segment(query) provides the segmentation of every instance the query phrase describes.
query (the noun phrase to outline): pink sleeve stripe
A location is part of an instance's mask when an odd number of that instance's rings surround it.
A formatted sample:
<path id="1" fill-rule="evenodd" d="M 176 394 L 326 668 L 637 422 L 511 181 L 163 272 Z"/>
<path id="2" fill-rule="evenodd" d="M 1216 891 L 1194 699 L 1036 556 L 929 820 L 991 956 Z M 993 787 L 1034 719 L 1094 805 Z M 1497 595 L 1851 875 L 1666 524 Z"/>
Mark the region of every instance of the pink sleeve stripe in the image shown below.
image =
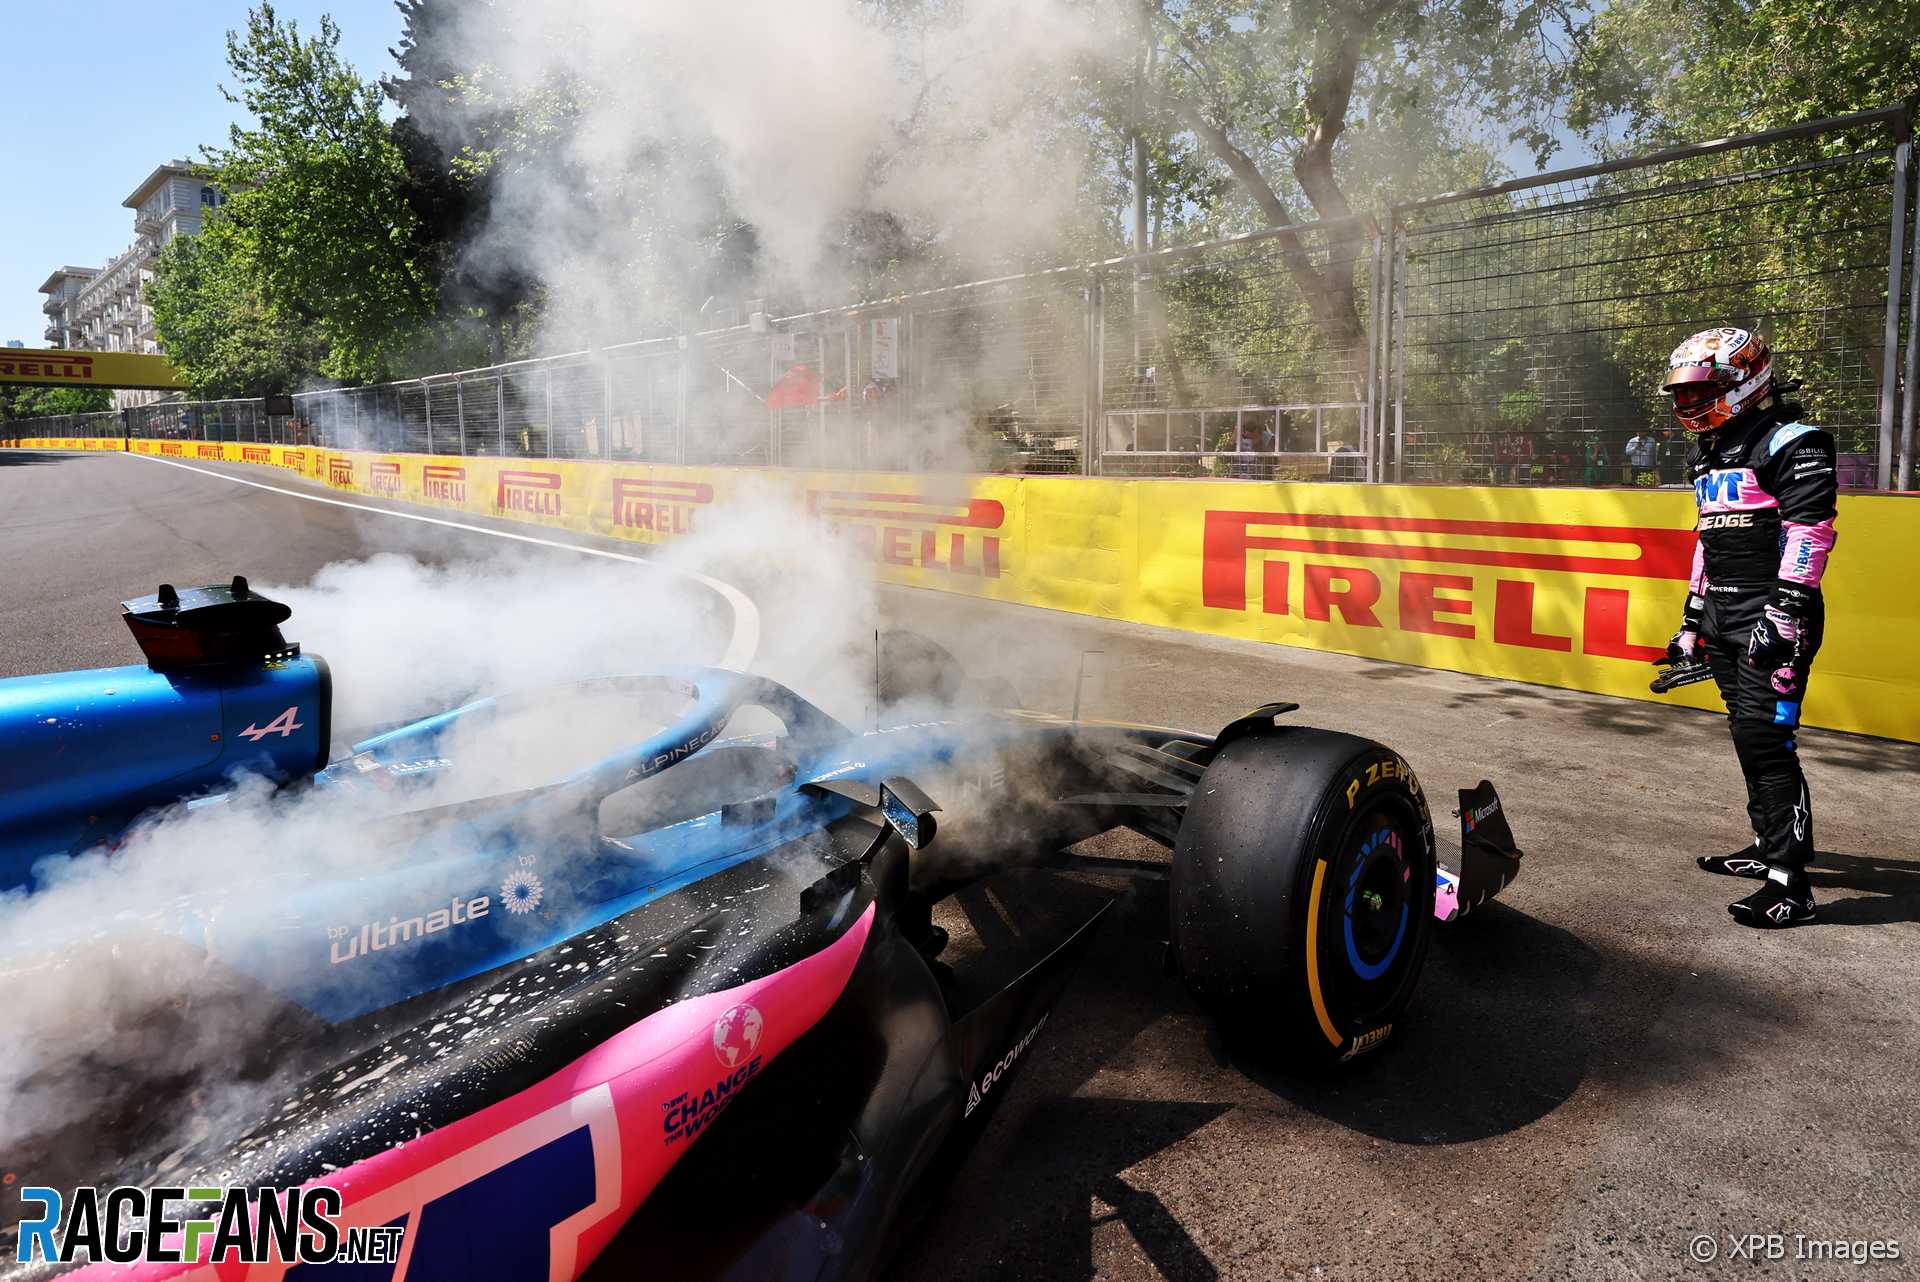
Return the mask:
<path id="1" fill-rule="evenodd" d="M 1696 536 L 1689 585 L 1690 594 L 1702 595 L 1707 589 L 1707 579 L 1704 563 L 1704 547 Z"/>
<path id="2" fill-rule="evenodd" d="M 1788 521 L 1783 523 L 1785 534 L 1778 574 L 1780 578 L 1807 587 L 1819 587 L 1830 552 L 1836 541 L 1832 518 L 1812 525 Z"/>

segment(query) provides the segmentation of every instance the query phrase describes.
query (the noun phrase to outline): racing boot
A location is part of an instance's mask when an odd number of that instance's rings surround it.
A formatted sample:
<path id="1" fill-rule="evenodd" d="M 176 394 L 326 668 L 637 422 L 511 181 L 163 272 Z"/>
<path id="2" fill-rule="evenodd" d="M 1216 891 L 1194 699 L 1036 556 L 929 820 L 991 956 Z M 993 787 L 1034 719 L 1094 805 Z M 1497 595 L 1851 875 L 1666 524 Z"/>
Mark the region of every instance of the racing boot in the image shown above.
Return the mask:
<path id="1" fill-rule="evenodd" d="M 1769 869 L 1767 864 L 1759 858 L 1757 845 L 1750 845 L 1740 851 L 1726 855 L 1696 857 L 1696 865 L 1702 870 L 1721 875 L 1761 881 L 1767 877 Z"/>
<path id="2" fill-rule="evenodd" d="M 1729 905 L 1729 912 L 1740 924 L 1761 929 L 1778 929 L 1794 926 L 1815 919 L 1816 908 L 1804 870 L 1770 869 L 1761 887 L 1746 898 Z"/>

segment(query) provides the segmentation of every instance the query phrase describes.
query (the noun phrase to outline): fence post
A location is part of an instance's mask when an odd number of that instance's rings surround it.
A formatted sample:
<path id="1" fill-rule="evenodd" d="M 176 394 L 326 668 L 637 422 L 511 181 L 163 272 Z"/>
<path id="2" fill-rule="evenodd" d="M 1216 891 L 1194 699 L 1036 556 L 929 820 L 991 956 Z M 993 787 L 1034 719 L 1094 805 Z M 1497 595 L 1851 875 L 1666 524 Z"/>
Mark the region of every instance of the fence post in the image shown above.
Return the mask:
<path id="1" fill-rule="evenodd" d="M 1389 456 L 1387 422 L 1394 328 L 1392 310 L 1397 212 L 1389 208 L 1376 260 L 1379 277 L 1376 284 L 1375 380 L 1371 390 L 1372 403 L 1370 429 L 1375 440 L 1378 463 L 1375 480 L 1385 483 L 1388 479 L 1387 469 Z"/>
<path id="2" fill-rule="evenodd" d="M 1914 200 L 1912 250 L 1909 266 L 1908 328 L 1901 432 L 1898 445 L 1897 488 L 1904 491 L 1912 487 L 1914 442 L 1917 410 L 1920 404 L 1920 339 L 1920 200 Z"/>
<path id="3" fill-rule="evenodd" d="M 498 443 L 497 453 L 502 457 L 507 457 L 505 404 L 504 389 L 504 374 L 497 370 L 494 372 L 496 420 Z"/>
<path id="4" fill-rule="evenodd" d="M 684 465 L 689 393 L 689 369 L 693 340 L 690 334 L 681 336 L 679 343 L 674 429 L 673 462 Z"/>
<path id="5" fill-rule="evenodd" d="M 1371 226 L 1371 258 L 1370 262 L 1365 395 L 1361 416 L 1365 459 L 1366 479 L 1377 482 L 1384 478 L 1384 449 L 1377 433 L 1372 430 L 1375 419 L 1374 407 L 1378 384 L 1377 362 L 1381 324 L 1379 304 L 1382 267 L 1382 242 L 1378 224 L 1369 218 Z M 1236 449 L 1239 444 L 1236 432 Z"/>
<path id="6" fill-rule="evenodd" d="M 425 426 L 426 430 L 427 453 L 431 455 L 435 452 L 434 445 L 431 393 L 431 384 L 423 377 L 420 381 L 423 393 Z"/>
<path id="7" fill-rule="evenodd" d="M 1104 275 L 1097 269 L 1089 268 L 1086 292 L 1087 302 L 1086 320 L 1088 359 L 1080 471 L 1083 476 L 1098 475 L 1098 453 L 1103 430 L 1104 404 L 1104 334 L 1105 330 Z"/>
<path id="8" fill-rule="evenodd" d="M 613 456 L 614 412 L 614 378 L 612 358 L 605 358 L 603 365 L 602 377 L 603 387 L 603 410 L 602 421 L 604 425 L 600 453 L 600 458 L 610 460 Z"/>
<path id="9" fill-rule="evenodd" d="M 554 457 L 554 448 L 552 414 L 553 401 L 552 390 L 552 367 L 548 366 L 543 368 L 544 378 L 545 422 L 545 456 L 550 459 Z"/>
<path id="10" fill-rule="evenodd" d="M 1912 143 L 1904 139 L 1895 147 L 1886 315 L 1883 340 L 1883 370 L 1880 400 L 1880 436 L 1876 485 L 1882 492 L 1891 489 L 1897 376 L 1898 326 L 1903 259 L 1905 250 L 1906 212 Z"/>
<path id="11" fill-rule="evenodd" d="M 1406 282 L 1406 246 L 1404 242 L 1396 242 L 1396 253 L 1391 270 L 1392 301 L 1389 324 L 1402 341 L 1393 346 L 1392 396 L 1393 432 L 1393 476 L 1396 483 L 1403 483 L 1405 458 L 1404 383 L 1406 356 L 1404 345 Z"/>

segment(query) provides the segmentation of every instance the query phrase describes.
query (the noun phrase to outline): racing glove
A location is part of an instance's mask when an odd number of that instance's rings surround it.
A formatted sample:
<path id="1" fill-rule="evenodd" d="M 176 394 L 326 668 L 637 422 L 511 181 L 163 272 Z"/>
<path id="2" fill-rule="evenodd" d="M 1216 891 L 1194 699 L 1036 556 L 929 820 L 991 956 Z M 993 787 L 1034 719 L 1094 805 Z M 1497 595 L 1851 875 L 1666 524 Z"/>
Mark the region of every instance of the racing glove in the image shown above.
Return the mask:
<path id="1" fill-rule="evenodd" d="M 1684 610 L 1680 629 L 1672 637 L 1667 648 L 1666 661 L 1670 663 L 1680 663 L 1693 658 L 1699 646 L 1699 636 L 1702 625 L 1705 600 L 1698 592 L 1690 592 Z"/>
<path id="2" fill-rule="evenodd" d="M 1814 591 L 1785 581 L 1778 581 L 1749 637 L 1748 660 L 1752 667 L 1774 670 L 1786 670 L 1797 662 L 1802 634 L 1813 607 Z"/>

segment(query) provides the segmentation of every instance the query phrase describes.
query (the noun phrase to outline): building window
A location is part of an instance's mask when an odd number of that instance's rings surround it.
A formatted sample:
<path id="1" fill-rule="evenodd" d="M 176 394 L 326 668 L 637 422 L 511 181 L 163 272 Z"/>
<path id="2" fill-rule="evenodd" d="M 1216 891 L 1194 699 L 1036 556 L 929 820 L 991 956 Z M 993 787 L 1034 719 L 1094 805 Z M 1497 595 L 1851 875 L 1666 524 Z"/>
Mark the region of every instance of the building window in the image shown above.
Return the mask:
<path id="1" fill-rule="evenodd" d="M 221 203 L 220 193 L 213 186 L 203 186 L 200 190 L 200 204 L 204 207 L 215 207 Z"/>

